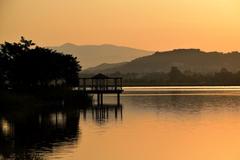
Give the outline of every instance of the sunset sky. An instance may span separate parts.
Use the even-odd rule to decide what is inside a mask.
[[[227,51],[240,50],[240,0],[0,0],[0,42],[7,41],[15,41],[19,39],[21,35],[33,40],[39,45],[46,46],[60,45],[67,42],[81,45],[88,44],[112,44],[121,45],[150,50],[165,50],[177,48],[200,48],[207,51],[217,50],[220,51]]]

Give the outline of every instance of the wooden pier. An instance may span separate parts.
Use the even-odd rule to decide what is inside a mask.
[[[106,94],[116,94],[117,96],[117,104],[120,105],[120,94],[123,93],[122,84],[122,78],[120,77],[109,77],[103,74],[100,73],[90,78],[80,78],[80,83],[79,90],[83,91],[89,94],[97,95],[97,104],[102,106],[103,104],[103,95]]]

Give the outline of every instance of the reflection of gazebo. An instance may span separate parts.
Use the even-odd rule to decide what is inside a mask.
[[[122,92],[123,92],[122,87],[122,78],[120,77],[109,77],[101,73],[98,74],[90,78],[80,78],[80,84],[79,89],[87,93],[92,94],[97,94],[98,96],[98,101],[100,96],[102,102],[102,98],[103,94],[117,94],[118,96],[118,103],[119,101],[119,97]]]

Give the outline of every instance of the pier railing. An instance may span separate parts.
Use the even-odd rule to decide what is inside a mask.
[[[89,93],[118,93],[123,91],[122,86],[122,78],[118,77],[114,78],[106,78],[102,79],[96,78],[80,78],[80,81],[79,90],[85,91]]]

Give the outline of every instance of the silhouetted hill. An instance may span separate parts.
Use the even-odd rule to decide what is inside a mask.
[[[206,73],[219,71],[223,67],[230,71],[235,72],[240,70],[240,53],[238,52],[225,53],[217,52],[205,52],[198,49],[178,49],[170,51],[162,52],[157,52],[151,55],[138,58],[131,61],[120,66],[114,65],[103,70],[98,66],[91,70],[97,73],[97,72],[110,73],[118,72],[125,73],[140,73],[161,72],[169,72],[171,67],[174,66],[178,67],[181,71],[189,70],[193,72]]]
[[[87,69],[82,71],[82,73],[98,73],[103,72],[108,69],[113,69],[113,68],[122,66],[128,63],[126,62],[123,62],[119,63],[110,63],[112,64],[108,63],[104,63],[99,65],[95,67],[91,67]]]
[[[138,57],[149,55],[154,52],[137,49],[126,47],[111,45],[106,44],[102,45],[75,45],[70,43],[66,43],[66,44],[60,46],[54,47],[48,47],[55,50],[66,53],[72,54],[77,57],[78,57],[83,68],[84,69],[102,64],[103,63],[117,63],[126,61],[130,61]]]

